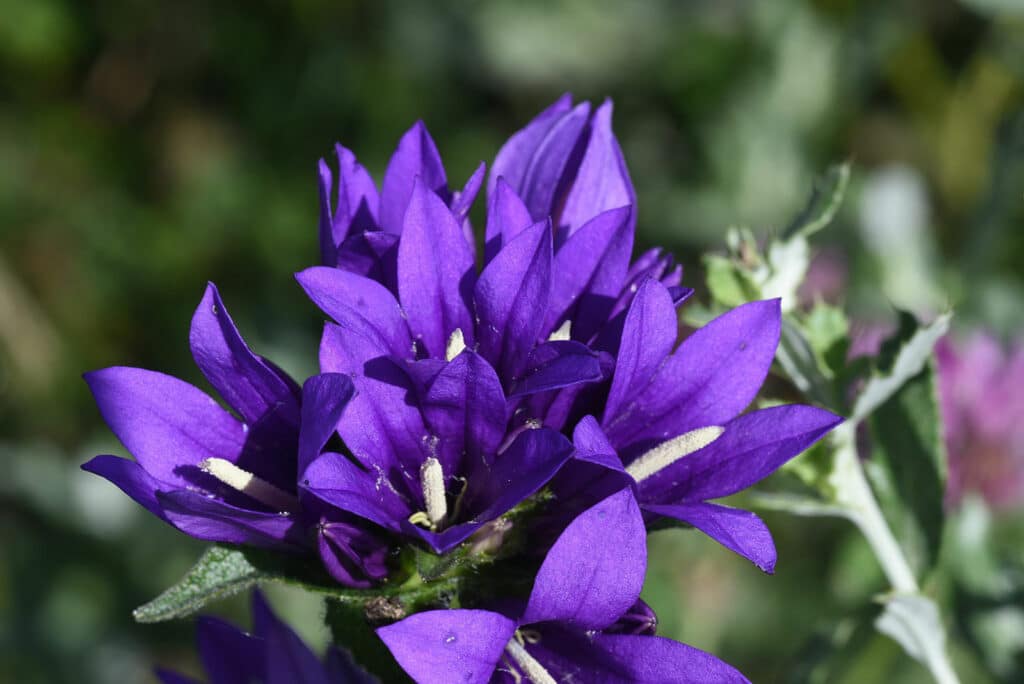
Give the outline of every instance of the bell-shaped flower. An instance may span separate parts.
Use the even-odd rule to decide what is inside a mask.
[[[419,684],[442,683],[529,682],[544,684],[567,681],[640,683],[670,682],[717,683],[747,681],[738,671],[710,654],[666,638],[650,635],[651,611],[638,601],[646,570],[646,545],[643,518],[629,488],[611,495],[577,517],[558,538],[543,561],[524,608],[503,612],[481,609],[436,610],[418,613],[376,631],[406,672]]]

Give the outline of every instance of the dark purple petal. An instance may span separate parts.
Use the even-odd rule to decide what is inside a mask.
[[[127,367],[113,367],[88,373],[84,377],[92,392],[104,419],[118,438],[146,471],[158,480],[179,486],[188,486],[191,482],[181,475],[182,466],[197,466],[207,458],[222,458],[234,462],[242,448],[244,437],[243,426],[213,399],[195,387],[173,377],[157,372]]]
[[[534,222],[526,206],[507,182],[499,177],[489,200],[485,242],[485,264],[490,262],[503,246],[507,244],[523,231],[531,226]]]
[[[724,424],[745,408],[757,393],[771,365],[778,342],[781,322],[779,299],[744,304],[715,319],[691,335],[661,366],[644,388],[637,388],[614,415],[607,414],[602,424],[625,461],[662,441],[700,427]]]
[[[493,164],[488,187],[488,197],[493,197],[498,179],[502,177],[515,188],[521,188],[528,169],[538,147],[554,125],[572,108],[572,95],[567,93],[538,115],[525,127],[510,137],[499,151]]]
[[[604,630],[604,634],[626,634],[648,636],[654,636],[656,632],[658,621],[657,615],[649,605],[640,598],[636,603],[611,626]]]
[[[632,399],[642,392],[671,351],[678,336],[678,319],[668,290],[657,281],[648,278],[640,286],[626,316],[611,386],[605,408],[604,419],[605,424],[613,424],[620,411]]]
[[[473,252],[465,240],[459,223],[441,199],[427,188],[423,181],[417,180],[405,217],[403,234],[398,248],[398,287],[400,300],[407,315],[409,328],[431,357],[443,358],[449,336],[457,329],[461,329],[468,345],[472,344],[473,320],[467,304],[472,291],[475,268]]]
[[[326,671],[315,654],[308,648],[291,628],[274,615],[260,591],[253,591],[252,606],[254,633],[263,639],[265,646],[264,654],[265,672],[263,680],[266,684],[329,684]]]
[[[623,677],[603,678],[599,672],[594,679],[586,678],[587,682],[642,682],[646,683],[681,682],[688,684],[749,684],[748,680],[733,667],[710,654],[682,643],[656,636],[612,635],[597,635],[593,644],[620,663]]]
[[[360,165],[351,151],[338,144],[335,148],[338,160],[338,185],[336,197],[336,207],[331,211],[331,192],[333,188],[333,176],[327,164],[322,158],[318,164],[320,199],[320,238],[323,261],[327,265],[335,266],[337,253],[336,248],[354,231],[372,230],[377,228],[378,195],[376,186],[366,169]]]
[[[339,269],[324,267],[312,267],[295,275],[296,279],[316,305],[335,320],[345,333],[337,339],[349,353],[345,355],[358,365],[370,358],[381,355],[411,356],[412,342],[402,310],[394,296],[383,286],[368,278]],[[343,372],[355,372],[359,368],[334,369]]]
[[[341,454],[330,452],[323,454],[309,465],[303,476],[303,488],[323,501],[338,509],[364,518],[393,531],[400,531],[403,523],[413,512],[412,506],[422,504],[417,500],[411,504],[383,482],[378,486],[378,479],[384,476],[374,471],[365,471]]]
[[[613,104],[607,99],[594,113],[590,126],[590,133],[585,152],[564,203],[558,225],[569,236],[601,212],[626,205],[636,206],[636,197],[620,147],[612,131],[611,123]],[[635,227],[636,215],[632,212],[628,218],[627,234],[631,237]]]
[[[545,333],[554,330],[563,320],[572,319],[572,338],[588,342],[607,320],[618,297],[625,279],[633,244],[633,233],[631,225],[632,206],[625,206],[602,212],[578,229],[555,254],[554,271],[558,276],[553,280],[551,299],[544,328]]]
[[[577,157],[579,153],[577,149],[590,117],[591,107],[588,102],[582,102],[559,118],[536,147],[519,184],[513,182],[511,175],[498,169],[499,158],[495,160],[495,171],[506,179],[517,191],[529,210],[533,218],[538,221],[553,216],[558,208],[559,201],[578,164]]]
[[[193,679],[169,670],[157,668],[154,673],[158,680],[162,684],[202,684],[197,680]],[[221,684],[221,683],[211,679],[210,684]],[[228,684],[234,684],[229,681]]]
[[[296,477],[300,476],[317,456],[335,432],[344,410],[356,391],[349,376],[337,373],[326,373],[308,378],[303,387],[302,416],[299,438],[298,456]]]
[[[163,483],[150,475],[136,462],[111,455],[101,455],[95,457],[80,467],[84,470],[103,477],[119,488],[126,494],[153,514],[166,521],[163,510],[156,498],[156,491],[169,491],[173,486]]]
[[[590,463],[594,463],[615,471],[623,471],[623,466],[613,447],[593,416],[589,415],[581,419],[573,432],[573,444],[575,448],[574,459],[582,460]]]
[[[489,681],[499,663],[506,644],[513,636],[516,626],[512,620],[500,614],[482,610],[457,609],[429,611],[415,614],[389,626],[378,628],[377,632],[403,669],[420,684],[449,684],[456,682],[467,684],[484,684]]]
[[[381,283],[390,291],[397,292],[397,253],[400,236],[380,231],[362,231],[351,234],[337,247],[336,264],[337,268],[343,269]]]
[[[601,629],[612,624],[635,603],[640,594],[646,569],[646,533],[640,511],[631,490],[625,489],[610,496],[577,517],[560,536],[548,553],[537,575],[521,624],[550,621],[557,621],[585,629]]]
[[[196,631],[196,639],[201,662],[211,684],[246,684],[264,679],[265,655],[266,646],[262,639],[256,638],[245,633],[233,625],[214,617],[202,616],[197,620]]]
[[[330,195],[333,184],[333,176],[329,166],[323,158],[318,161],[318,180],[320,211],[319,216],[319,238],[321,253],[321,259],[324,264],[332,266],[336,263],[337,255],[336,247],[342,238],[335,236],[333,214],[331,207]]]
[[[390,549],[380,536],[371,531],[363,520],[354,519],[352,523],[325,519],[318,524],[318,550],[325,567],[334,579],[345,586],[360,588],[368,588],[377,580],[383,579],[388,573],[387,563],[390,553]]]
[[[326,659],[326,668],[328,676],[328,680],[334,684],[379,684],[379,680],[365,671],[356,664],[349,652],[333,645],[328,647]]]
[[[684,503],[672,505],[646,505],[642,507],[645,512],[677,519],[687,523],[700,530],[734,552],[748,559],[766,573],[773,573],[776,560],[776,550],[769,530],[762,520],[752,512],[706,503]]]
[[[551,275],[552,247],[550,225],[546,220],[537,223],[521,233],[504,247],[485,268],[476,284],[474,298],[478,323],[477,334],[480,354],[495,366],[503,378],[514,380],[523,369],[528,356],[538,341],[549,299]]]
[[[728,496],[748,487],[772,473],[787,461],[803,451],[843,420],[824,409],[800,405],[786,405],[759,410],[743,415],[725,424],[725,431],[718,439],[702,449],[684,457],[639,484],[640,498],[645,504],[691,502]]]
[[[300,548],[300,532],[292,515],[284,515],[278,512],[264,512],[238,507],[193,491],[177,490],[169,492],[157,492],[156,496],[169,522],[184,533],[199,539],[237,544],[244,544],[268,547],[283,547]]]
[[[505,434],[506,420],[506,402],[499,378],[493,368],[479,355],[469,350],[464,350],[435,377],[423,401],[423,413],[433,434],[439,438],[438,458],[448,479],[465,471],[464,462],[482,462],[491,460]]]
[[[418,121],[403,135],[386,169],[382,185],[380,207],[380,225],[384,231],[396,234],[403,234],[404,219],[417,177],[433,193],[440,195],[443,202],[448,202],[447,179],[441,158],[434,142],[422,121]]]
[[[248,423],[254,423],[270,409],[283,402],[292,406],[297,416],[297,406],[289,385],[260,357],[254,354],[241,337],[222,301],[215,285],[210,282],[192,320],[189,340],[192,353],[198,367],[224,400]]]
[[[517,397],[587,383],[598,382],[605,378],[601,356],[579,342],[560,340],[547,342],[539,345],[532,350],[526,360],[524,369],[519,378],[511,387],[510,396]]]
[[[458,221],[465,221],[472,206],[481,187],[486,174],[486,164],[482,161],[468,180],[462,190],[455,194],[450,206],[451,211]],[[472,232],[470,231],[468,235],[470,246],[475,247]]]

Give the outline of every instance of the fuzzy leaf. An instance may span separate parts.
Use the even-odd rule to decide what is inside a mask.
[[[944,651],[946,638],[937,606],[932,600],[918,594],[894,596],[886,600],[884,610],[874,624],[878,631],[895,640],[906,653],[934,671],[934,665],[945,661]]]
[[[807,204],[801,212],[783,232],[787,239],[797,236],[808,237],[827,226],[833,219],[843,201],[850,177],[850,164],[844,163],[832,167],[824,174],[816,179],[812,192]]]

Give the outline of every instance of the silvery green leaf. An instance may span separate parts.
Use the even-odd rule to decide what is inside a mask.
[[[923,664],[934,672],[939,663],[945,662],[945,645],[946,637],[937,606],[932,600],[919,594],[896,595],[886,599],[884,611],[876,620],[875,625],[879,632],[895,640],[906,653]]]
[[[787,240],[795,236],[809,237],[831,223],[843,200],[850,179],[850,164],[844,163],[832,167],[824,174],[816,179],[812,192],[807,204],[801,212],[790,224],[783,233]]]
[[[707,271],[707,284],[713,301],[722,306],[731,308],[761,298],[759,289],[752,281],[748,273],[743,270],[736,262],[729,258],[717,255],[707,255],[704,259],[705,267]]]
[[[772,241],[768,247],[766,267],[758,271],[761,298],[780,298],[783,312],[793,311],[797,303],[797,291],[806,276],[810,261],[810,249],[806,238],[801,233],[783,241]]]
[[[951,317],[950,312],[939,316],[932,323],[919,327],[899,341],[898,348],[892,355],[892,360],[886,370],[871,377],[854,403],[851,421],[856,422],[861,421],[890,398],[909,380],[921,372],[930,357],[935,344],[948,330]]]

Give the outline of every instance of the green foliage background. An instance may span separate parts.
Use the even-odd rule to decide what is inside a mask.
[[[702,284],[700,252],[720,248],[728,225],[749,225],[757,235],[777,234],[803,205],[813,178],[835,160],[853,161],[853,188],[836,222],[814,240],[847,284],[841,299],[858,321],[894,320],[892,304],[922,313],[956,306],[960,328],[982,325],[1009,337],[1024,329],[1024,201],[1024,8],[1015,0],[843,0],[587,2],[345,2],[211,3],[194,0],[0,0],[0,590],[0,681],[144,681],[153,663],[194,669],[191,624],[134,625],[130,612],[183,574],[202,548],[151,518],[109,485],[76,469],[97,452],[125,453],[104,428],[79,373],[115,363],[159,369],[202,384],[187,351],[187,325],[206,280],[215,280],[250,344],[299,375],[313,371],[320,318],[290,276],[317,259],[315,162],[339,139],[379,176],[398,136],[417,118],[424,119],[437,141],[456,185],[505,138],[566,89],[586,98],[615,98],[616,124],[639,196],[640,242],[668,245],[687,267],[687,285]],[[676,530],[652,535],[648,595],[662,616],[662,633],[718,653],[758,682],[807,682],[812,662],[839,643],[850,662],[843,681],[926,681],[924,671],[890,642],[851,619],[885,583],[862,541],[845,522],[765,514],[780,549],[777,576],[768,577],[703,537]],[[1024,624],[972,631],[956,578],[942,584],[957,603],[954,655],[965,681],[984,682],[1020,674]],[[970,532],[946,542],[943,553],[981,559],[951,573],[978,594],[1007,566],[1023,566],[1017,515],[997,519],[994,550]],[[323,644],[318,601],[281,590],[272,596],[304,636]],[[244,621],[243,605],[234,599],[223,610]],[[986,638],[1011,644],[993,656]]]

